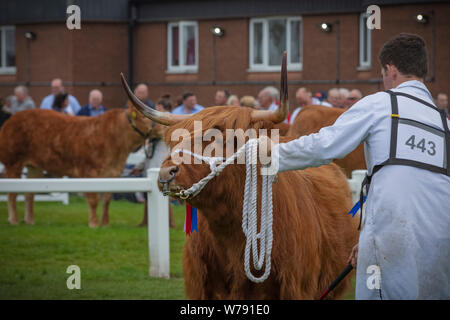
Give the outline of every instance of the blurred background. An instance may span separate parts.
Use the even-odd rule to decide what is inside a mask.
[[[307,87],[313,92],[338,87],[356,88],[366,95],[383,89],[377,55],[383,43],[396,34],[406,32],[419,34],[427,42],[429,57],[429,72],[426,83],[434,97],[438,92],[447,92],[450,84],[450,19],[450,5],[449,1],[361,0],[331,1],[327,0],[250,0],[246,1],[228,0],[165,1],[89,0],[17,0],[0,2],[0,36],[1,40],[0,97],[10,96],[17,85],[26,85],[37,106],[49,92],[50,80],[61,77],[66,88],[83,105],[87,103],[89,91],[96,87],[103,92],[103,104],[109,108],[122,107],[126,100],[120,85],[119,73],[123,72],[131,83],[146,83],[149,87],[149,99],[153,101],[168,93],[175,100],[188,90],[195,92],[199,104],[205,106],[213,105],[215,91],[223,87],[237,96],[250,95],[255,96],[265,86],[278,84],[282,52],[287,49],[290,90],[290,96],[294,98],[297,87]],[[381,7],[381,29],[364,29],[367,18],[366,7],[375,3]],[[67,7],[73,3],[81,8],[81,30],[66,28]]]

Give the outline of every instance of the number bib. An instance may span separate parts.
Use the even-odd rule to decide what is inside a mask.
[[[450,176],[450,166],[449,162],[450,158],[450,135],[445,113],[429,103],[413,96],[400,92],[395,92],[388,90],[391,98],[392,116],[391,136],[390,145],[390,155],[388,160],[374,167],[374,173],[384,165],[407,165],[429,170],[435,172],[442,173]],[[402,104],[399,113],[398,97],[401,97]],[[422,122],[416,121],[421,118]]]
[[[446,168],[446,148],[445,133],[432,127],[406,119],[399,119],[397,141],[396,158],[401,159],[407,159],[443,168]]]
[[[360,230],[362,223],[364,195],[364,189],[367,196],[371,179],[374,174],[385,165],[404,165],[411,166],[450,176],[450,133],[445,113],[429,103],[420,99],[405,93],[388,90],[386,92],[390,94],[392,111],[391,118],[391,133],[389,158],[385,161],[374,166],[371,175],[366,175],[361,187],[360,198],[361,215],[358,230]],[[401,109],[399,113],[398,97],[402,99]],[[422,118],[422,122],[417,120]]]

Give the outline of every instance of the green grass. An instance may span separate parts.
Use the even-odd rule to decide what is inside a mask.
[[[170,279],[149,278],[148,236],[146,228],[135,227],[143,217],[144,204],[132,204],[126,201],[112,201],[110,207],[110,226],[94,229],[88,228],[88,205],[83,197],[70,196],[70,206],[59,203],[35,203],[35,225],[31,226],[22,223],[18,226],[11,226],[8,222],[7,202],[0,202],[0,299],[186,299],[182,274],[182,259],[184,243],[186,238],[183,230],[185,210],[183,206],[174,206],[176,229],[170,229]],[[67,278],[71,275],[66,272],[68,265],[78,265],[81,270],[81,290],[68,290],[66,284]],[[23,203],[18,203],[18,218],[23,221],[24,207]],[[354,288],[348,292],[346,299],[354,299]]]
[[[88,228],[88,206],[84,198],[72,196],[68,206],[57,203],[35,203],[35,226],[29,226],[22,223],[18,226],[11,226],[7,221],[7,206],[5,202],[0,203],[0,299],[185,299],[184,282],[182,275],[182,256],[185,238],[183,230],[184,220],[184,208],[180,206],[173,208],[177,227],[170,230],[170,245],[171,279],[159,279],[149,277],[148,237],[147,228],[136,227],[143,217],[144,205],[131,203],[124,201],[113,201],[110,206],[110,226],[94,229]],[[66,272],[68,265],[78,265],[81,270],[81,290],[67,290],[66,281],[69,276]],[[19,218],[23,220],[24,207],[23,203],[18,203]]]

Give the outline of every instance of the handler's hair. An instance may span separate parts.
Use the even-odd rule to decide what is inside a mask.
[[[404,75],[413,75],[421,78],[425,78],[427,71],[427,53],[425,43],[422,37],[414,34],[405,33],[401,33],[396,36],[384,44],[379,54],[379,58],[382,68],[386,70],[386,64],[393,65]]]

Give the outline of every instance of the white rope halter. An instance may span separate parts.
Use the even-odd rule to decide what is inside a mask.
[[[242,219],[242,228],[246,238],[246,242],[244,260],[244,267],[247,278],[254,282],[260,283],[266,280],[270,274],[271,264],[271,255],[273,238],[272,227],[272,223],[273,219],[272,212],[273,207],[272,202],[272,184],[274,176],[262,175],[262,181],[261,218],[260,233],[257,232],[257,158],[258,140],[254,139],[247,142],[248,146],[246,149],[246,175]],[[261,270],[265,260],[265,268],[264,273],[261,277],[256,277],[251,273],[250,266],[250,252],[253,252],[253,265],[256,270]],[[258,239],[260,240],[259,253],[258,252]]]
[[[266,280],[270,274],[271,264],[271,255],[273,238],[272,229],[272,224],[273,220],[272,213],[273,208],[272,201],[272,183],[275,176],[262,175],[262,188],[260,233],[257,233],[257,190],[257,171],[258,139],[251,139],[235,153],[219,165],[217,163],[225,159],[221,157],[207,157],[192,153],[189,150],[179,149],[174,150],[175,153],[180,152],[189,154],[196,158],[209,163],[211,171],[208,175],[196,183],[192,185],[189,189],[180,191],[177,195],[181,198],[186,199],[198,195],[208,182],[223,171],[225,167],[234,162],[235,159],[245,151],[246,169],[246,174],[242,218],[242,230],[246,237],[246,243],[244,257],[244,269],[248,279],[256,283],[260,283]],[[256,270],[261,270],[265,261],[265,267],[263,275],[259,277],[255,277],[251,272],[250,263],[250,255],[252,252],[253,265]],[[260,243],[258,253],[258,238]]]

